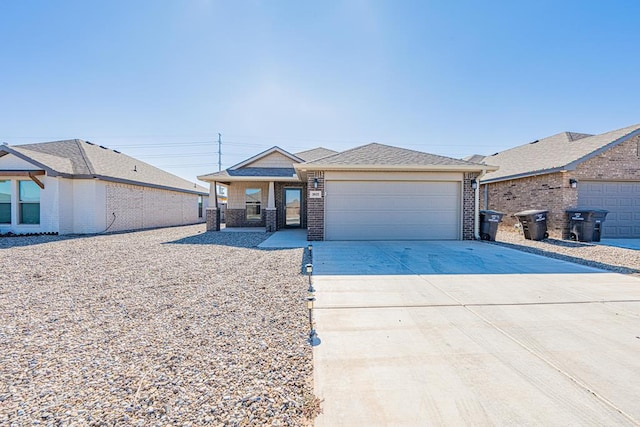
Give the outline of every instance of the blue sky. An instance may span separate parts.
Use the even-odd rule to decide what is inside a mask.
[[[489,154],[563,131],[601,133],[640,122],[640,34],[638,1],[334,1],[316,2],[292,1],[133,0],[126,1],[8,0],[0,2],[0,141],[16,144],[73,138],[80,138],[113,148],[191,180],[198,175],[217,170],[217,133],[222,133],[223,169],[274,145],[293,152],[320,146],[341,150],[374,141],[454,157],[476,153]]]

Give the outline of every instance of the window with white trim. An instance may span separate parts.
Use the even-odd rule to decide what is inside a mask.
[[[2,180],[0,183],[0,224],[11,224],[11,180]]]
[[[26,181],[18,181],[19,187],[18,189],[19,193],[19,222],[22,224],[40,224],[40,187],[34,182],[30,180]]]

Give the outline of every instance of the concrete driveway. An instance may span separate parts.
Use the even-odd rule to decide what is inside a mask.
[[[324,402],[315,426],[430,425],[640,425],[640,300],[640,280],[479,242],[314,242],[314,285],[317,291],[315,321],[321,344],[314,348],[314,376],[316,393]]]

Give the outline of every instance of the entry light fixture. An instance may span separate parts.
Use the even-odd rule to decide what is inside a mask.
[[[478,183],[476,179],[472,179],[471,182],[471,186],[473,190],[474,188],[474,190],[478,188]]]
[[[578,181],[575,179],[571,178],[570,180],[569,178],[569,183],[571,188],[577,188]]]
[[[314,189],[317,189],[318,187],[318,178],[316,177],[313,182]]]

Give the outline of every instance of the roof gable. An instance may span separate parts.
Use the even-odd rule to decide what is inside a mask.
[[[640,133],[640,124],[597,135],[592,135],[564,132],[530,143],[518,146],[484,158],[487,163],[499,166],[499,170],[487,174],[481,181],[486,182],[499,181],[556,172],[560,170],[572,170],[579,164]]]
[[[294,162],[290,156],[287,156],[277,151],[274,151],[251,162],[241,167],[242,168],[287,168],[291,168]],[[235,168],[236,170],[241,168]]]
[[[268,157],[275,153],[278,153],[286,158],[290,159],[291,162],[286,165],[290,167],[294,163],[298,163],[303,162],[303,160],[292,154],[280,148],[280,147],[275,146],[258,154],[248,159],[229,168],[229,170],[233,170],[248,166],[254,164],[259,161]]]
[[[44,165],[29,158],[9,148],[4,149],[0,146],[0,170],[8,171],[13,170],[40,170],[44,169]]]

